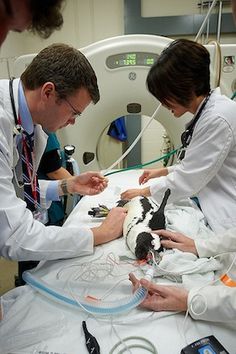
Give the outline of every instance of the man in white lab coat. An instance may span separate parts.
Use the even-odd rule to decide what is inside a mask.
[[[78,193],[84,195],[92,195],[100,193],[107,185],[106,179],[97,172],[89,172],[61,181],[41,181],[40,186],[40,194],[41,202],[39,207],[35,199],[35,203],[37,212],[33,214],[27,207],[24,201],[16,196],[13,180],[19,185],[22,181],[21,160],[21,148],[23,136],[25,131],[29,134],[34,133],[33,170],[30,181],[33,190],[33,178],[46,144],[47,135],[44,131],[53,132],[70,124],[75,124],[75,120],[91,102],[96,103],[99,99],[99,93],[96,76],[89,62],[81,52],[65,44],[56,44],[43,49],[34,59],[19,79],[13,80],[12,95],[9,84],[9,80],[0,80],[0,223],[1,227],[0,246],[0,255],[10,259],[23,260],[46,260],[72,257],[92,253],[94,245],[100,244],[119,237],[122,233],[122,224],[126,214],[124,208],[114,208],[103,223],[98,227],[91,228],[85,227],[65,227],[45,226],[40,221],[49,200],[57,200],[65,193]],[[14,118],[14,104],[16,113]],[[27,162],[27,168],[31,165]]]

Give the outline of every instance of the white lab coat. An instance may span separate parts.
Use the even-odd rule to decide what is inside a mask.
[[[203,287],[199,289],[191,289],[188,298],[189,311],[192,317],[196,319],[218,322],[236,322],[236,287],[229,287],[225,285],[220,281],[218,281],[213,285]],[[227,254],[224,258],[225,268],[223,274],[230,267],[231,263],[235,256],[236,248],[236,227],[218,235],[214,238],[204,239],[199,239],[195,240],[195,244],[200,257],[207,257],[226,252],[232,252],[231,255]],[[236,282],[236,264],[231,269],[228,275]],[[220,276],[216,275],[216,279]]]
[[[167,188],[171,190],[169,202],[196,195],[199,199],[202,210],[210,226],[216,233],[236,226],[236,103],[220,93],[219,89],[215,89],[211,95],[195,127],[192,138],[184,159],[181,163],[169,168],[170,173],[166,176],[155,179],[150,188],[151,195],[160,203]]]
[[[74,257],[80,255],[90,254],[93,250],[93,235],[91,229],[84,227],[67,227],[45,226],[38,221],[34,220],[32,214],[26,207],[26,203],[16,196],[15,188],[12,182],[13,178],[13,171],[18,159],[18,154],[13,136],[14,120],[11,105],[8,84],[9,86],[9,80],[0,80],[0,228],[0,255],[10,259],[21,260],[49,260]],[[36,128],[35,141],[36,154],[35,158],[37,167],[46,145],[46,138],[39,124]],[[13,87],[16,108],[18,112],[18,86],[19,80],[14,80],[14,85]],[[42,196],[45,196],[45,186],[42,182],[40,185]]]

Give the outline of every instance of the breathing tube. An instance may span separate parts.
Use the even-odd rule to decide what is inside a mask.
[[[72,295],[70,297],[64,290],[54,288],[50,285],[34,275],[30,271],[25,271],[22,276],[24,281],[29,285],[40,293],[53,300],[66,305],[75,307],[80,309],[84,309],[85,311],[93,314],[102,315],[110,315],[123,313],[128,311],[136,307],[144,300],[147,295],[148,290],[141,286],[131,295],[127,296],[122,299],[111,301],[95,301],[83,299],[78,299],[80,298],[75,299]],[[152,268],[147,271],[145,278],[151,280],[153,276],[153,270]]]

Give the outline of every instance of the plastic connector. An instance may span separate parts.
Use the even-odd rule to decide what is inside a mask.
[[[154,274],[154,270],[155,269],[151,268],[149,269],[148,269],[145,275],[144,279],[149,280],[147,281],[151,281],[153,278]]]

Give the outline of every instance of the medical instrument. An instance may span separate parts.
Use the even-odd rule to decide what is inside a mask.
[[[233,260],[230,265],[226,271],[220,278],[221,282],[225,285],[229,287],[236,287],[236,286],[235,275],[233,280],[232,278],[231,275],[231,272],[230,272],[235,263],[236,259],[236,254],[233,259]]]
[[[111,301],[92,301],[84,299],[79,299],[77,296],[76,299],[72,297],[72,294],[68,294],[65,290],[52,287],[52,286],[36,276],[33,272],[25,271],[22,276],[24,281],[39,292],[44,295],[60,303],[82,309],[90,313],[100,315],[112,315],[121,313],[126,312],[136,307],[144,300],[147,295],[148,291],[144,287],[140,286],[131,296],[127,296],[122,299]],[[145,279],[151,280],[155,271],[151,268],[146,272]]]
[[[24,131],[23,127],[22,127],[20,119],[18,119],[16,111],[16,108],[14,99],[13,88],[13,84],[14,78],[10,78],[9,83],[9,91],[11,104],[13,113],[14,119],[15,124],[13,130],[13,137],[18,136],[16,135],[21,135]],[[36,171],[35,166],[35,160],[33,155],[32,157],[33,166],[31,180],[28,182],[23,183],[22,181],[18,181],[18,179],[16,174],[15,167],[13,170],[14,178],[18,187],[23,189],[24,185],[32,185],[34,180],[35,180]]]
[[[88,331],[87,326],[85,321],[82,321],[82,326],[84,333],[86,342],[86,346],[90,354],[100,354],[100,347],[98,343],[96,338]]]
[[[79,167],[77,161],[71,156],[74,154],[75,150],[75,146],[71,144],[68,144],[64,146],[64,156],[65,160],[66,168],[69,173],[74,176],[79,175],[80,173]],[[81,195],[77,194],[73,194],[73,201],[72,206],[71,204],[69,209],[68,207],[68,196],[66,195],[64,195],[64,210],[65,214],[69,214],[71,210],[70,209],[74,209],[74,208],[77,204],[81,198]]]
[[[80,173],[74,173],[79,171],[75,171],[75,167],[77,170],[77,166],[75,166],[75,162],[74,164],[75,160],[72,157],[75,151],[75,146],[73,145],[65,145],[64,147],[64,151],[66,163],[66,168],[71,174],[72,175],[78,174]]]
[[[17,116],[15,103],[14,99],[13,88],[13,84],[14,78],[10,78],[9,83],[9,91],[11,104],[14,118],[15,124],[14,128],[13,129],[13,136],[17,135],[22,134],[23,130],[23,128],[19,122],[18,123],[18,118]]]
[[[191,122],[187,125],[187,129],[182,133],[181,138],[182,146],[177,156],[178,161],[179,160],[181,160],[184,158],[186,149],[190,143],[192,138],[193,132],[196,124],[201,116],[202,113],[211,95],[212,91],[211,90],[204,100],[201,106],[196,115]]]
[[[232,279],[232,278],[227,275],[229,274],[225,274],[221,276],[220,280],[227,286],[232,287],[236,287],[236,281]]]
[[[211,335],[212,336],[205,337],[198,340],[192,343],[181,350],[181,354],[230,354],[216,338],[215,336]]]
[[[63,131],[59,132],[60,141],[65,145],[69,140],[76,148],[75,155],[75,159],[78,163],[81,172],[92,170],[105,170],[109,164],[103,150],[100,146],[103,138],[103,134],[110,125],[117,117],[126,116],[127,120],[133,119],[132,115],[136,114],[151,117],[157,105],[157,102],[148,91],[145,84],[148,71],[153,62],[163,50],[173,39],[162,37],[164,36],[132,34],[108,38],[89,45],[80,49],[90,62],[94,69],[97,75],[101,97],[98,105],[90,105],[83,113],[84,119],[81,120],[77,126],[72,126]],[[188,112],[180,119],[173,119],[172,113],[165,108],[161,107],[159,113],[155,118],[164,128],[168,135],[174,148],[180,146],[180,137],[185,128],[186,123],[192,119],[192,115]],[[235,65],[231,67],[221,68],[221,79],[220,86],[222,93],[230,97],[235,90]],[[13,66],[13,76],[19,77],[36,54],[28,54],[20,57],[15,60]],[[206,47],[210,53],[211,59],[211,87],[214,89],[217,85],[215,78],[216,67],[215,60],[216,56],[220,58],[217,47],[211,44],[207,44]],[[222,54],[222,58],[236,55],[236,46],[233,44],[220,44]],[[228,69],[232,70],[231,74]],[[116,91],[116,95],[112,94]]]

